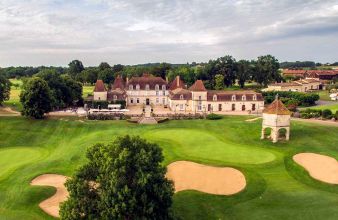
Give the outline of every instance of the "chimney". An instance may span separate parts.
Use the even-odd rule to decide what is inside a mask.
[[[176,75],[177,87],[181,86],[179,85],[180,83],[180,76],[178,75],[177,77]]]
[[[166,77],[166,81],[168,84],[169,81],[167,75]]]

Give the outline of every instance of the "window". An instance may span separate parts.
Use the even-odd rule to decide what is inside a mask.
[[[236,107],[235,109],[235,104],[232,104],[232,111],[235,111]]]
[[[208,104],[208,111],[211,111],[211,104]]]
[[[114,95],[113,98],[114,101],[118,100],[117,99],[117,95]]]
[[[200,103],[198,106],[198,111],[201,111],[202,109],[202,107]]]
[[[245,105],[242,105],[242,111],[245,111],[246,108]]]
[[[156,98],[156,103],[159,103],[159,98]]]
[[[217,95],[214,95],[213,97],[213,101],[217,101]]]
[[[234,95],[232,95],[232,101],[236,101],[236,96]]]
[[[155,90],[158,91],[159,89],[159,85],[157,83],[155,86]]]
[[[162,85],[162,90],[165,91],[166,90],[166,86],[164,85]]]
[[[199,100],[201,100],[201,96],[199,96]]]
[[[131,98],[130,101],[131,105],[133,102],[133,98]]]
[[[253,100],[256,101],[257,99],[256,93],[254,96],[253,94]]]
[[[138,83],[136,86],[136,90],[140,90],[140,85]]]
[[[219,104],[218,107],[218,111],[222,111],[222,104]]]
[[[246,101],[246,96],[244,95],[242,95],[242,101]]]
[[[256,105],[254,104],[252,104],[252,110],[255,111],[256,109]]]
[[[160,91],[156,90],[156,96],[159,96],[159,92]]]
[[[164,97],[165,95],[165,90],[162,90],[162,93]]]
[[[183,104],[180,104],[180,110],[185,110],[183,108]]]
[[[149,90],[149,84],[146,84],[146,88],[145,86],[146,90]]]
[[[183,100],[184,98],[184,96],[182,95],[180,95],[180,100]]]
[[[137,98],[137,103],[139,103],[139,98]]]
[[[133,90],[133,85],[129,85],[129,90]]]
[[[166,101],[164,97],[162,100],[163,105],[165,105]]]

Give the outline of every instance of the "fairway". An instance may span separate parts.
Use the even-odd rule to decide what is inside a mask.
[[[331,185],[314,179],[300,166],[292,160],[292,156],[301,152],[312,152],[327,155],[338,160],[338,128],[299,122],[292,122],[291,135],[291,141],[272,144],[269,140],[260,141],[261,120],[246,122],[247,117],[239,116],[228,116],[219,121],[199,120],[192,120],[172,121],[155,125],[141,125],[119,121],[90,121],[80,122],[77,118],[38,120],[31,120],[20,117],[0,117],[0,219],[54,219],[41,210],[38,205],[42,201],[52,196],[55,192],[54,187],[30,186],[30,181],[41,174],[50,173],[71,176],[77,168],[85,162],[85,152],[88,147],[98,142],[109,143],[120,134],[138,135],[158,144],[163,150],[165,160],[163,165],[167,165],[175,161],[191,161],[212,166],[232,167],[242,172],[246,180],[246,188],[237,194],[229,196],[213,195],[191,190],[175,193],[173,207],[175,214],[185,219],[338,219],[338,185]]]

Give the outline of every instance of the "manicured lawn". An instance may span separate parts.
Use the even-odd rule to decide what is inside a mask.
[[[324,105],[313,107],[310,108],[313,109],[319,109],[323,110],[326,109],[330,109],[334,114],[337,110],[338,112],[338,101],[337,104],[329,105]]]
[[[232,116],[217,121],[199,120],[173,121],[156,125],[140,125],[119,121],[87,121],[83,123],[75,119],[28,120],[21,117],[0,117],[0,219],[53,219],[38,208],[38,203],[53,194],[55,189],[46,187],[29,186],[29,182],[36,176],[45,173],[56,173],[71,176],[79,166],[85,162],[85,149],[97,142],[109,142],[119,135],[125,134],[138,135],[159,143],[163,150],[165,157],[164,166],[176,160],[188,160],[218,166],[231,166],[240,169],[247,178],[247,188],[241,193],[231,196],[216,196],[193,191],[185,191],[178,193],[174,196],[174,213],[183,219],[338,219],[338,186],[322,183],[313,179],[300,167],[291,160],[293,154],[300,152],[315,152],[331,156],[338,159],[338,128],[322,126],[298,122],[293,122],[291,130],[291,142],[273,144],[268,141],[260,141],[261,121],[245,122],[246,117]]]
[[[85,98],[89,95],[93,95],[94,86],[90,86],[87,85],[83,86],[83,97]]]

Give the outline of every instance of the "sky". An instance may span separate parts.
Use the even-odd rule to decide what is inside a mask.
[[[168,62],[173,63],[202,62],[229,54],[238,59],[254,59],[261,55],[272,54],[280,61],[312,60],[318,62],[333,62],[338,61],[338,0],[282,0],[278,1],[256,0],[114,0],[0,0],[0,66],[36,66],[43,65],[66,66],[73,59],[80,59],[85,66],[94,66],[104,61],[112,65],[117,64],[134,64],[154,62]]]

